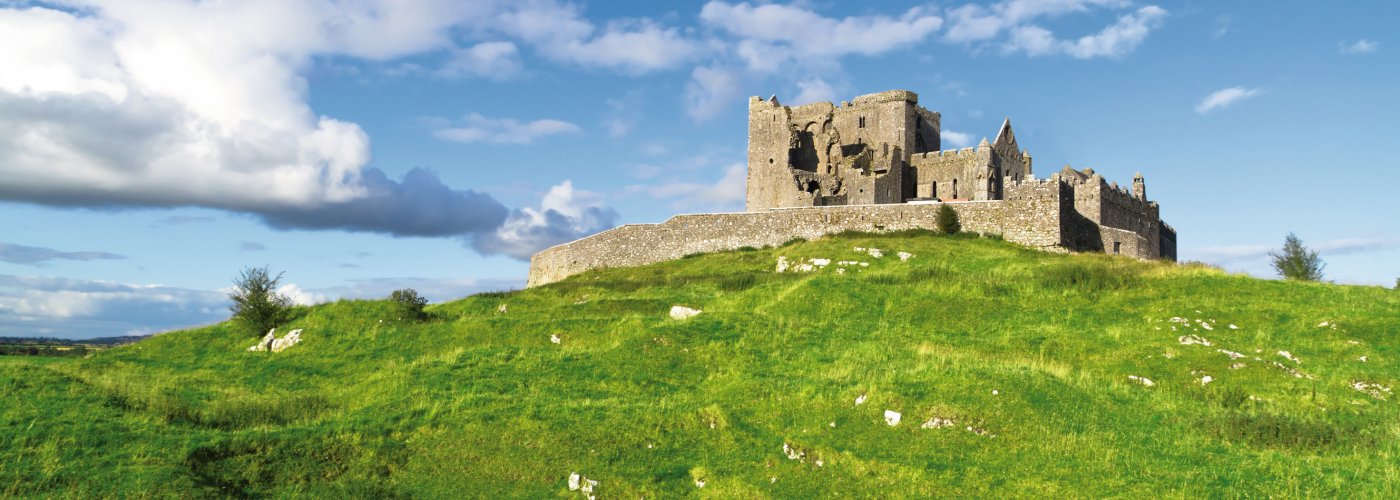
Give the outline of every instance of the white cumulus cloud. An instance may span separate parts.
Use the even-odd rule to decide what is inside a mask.
[[[1205,114],[1213,110],[1228,106],[1238,101],[1258,95],[1260,90],[1236,86],[1219,90],[1212,93],[1207,96],[1198,103],[1195,108],[1197,113]]]
[[[971,134],[944,129],[940,131],[941,139],[941,145],[943,149],[953,149],[967,147],[972,145],[974,138]]]
[[[526,207],[513,211],[502,226],[494,232],[478,236],[472,240],[473,247],[484,254],[502,254],[526,261],[531,255],[541,249],[574,240],[614,226],[617,212],[605,205],[600,195],[574,188],[571,181],[565,181],[552,187],[542,199],[539,207]]]

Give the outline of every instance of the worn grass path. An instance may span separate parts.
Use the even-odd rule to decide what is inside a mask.
[[[697,256],[651,266],[590,272],[543,288],[471,297],[430,307],[434,321],[401,323],[386,301],[346,301],[299,309],[290,328],[303,328],[303,342],[282,354],[244,352],[255,341],[222,325],[171,333],[81,359],[0,358],[0,495],[167,497],[171,496],[582,497],[566,487],[571,472],[596,481],[598,498],[1014,495],[1018,496],[1400,496],[1400,412],[1392,390],[1400,384],[1400,292],[1380,288],[1258,280],[1201,267],[1142,262],[1106,256],[1044,254],[994,240],[906,233],[880,236],[854,234],[766,249]],[[774,273],[777,257],[833,261],[808,273]],[[672,304],[704,309],[704,314],[679,322],[666,316]],[[885,425],[885,410],[901,413],[899,426]],[[855,247],[882,249],[880,259]]]

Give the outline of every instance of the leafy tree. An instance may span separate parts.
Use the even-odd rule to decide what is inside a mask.
[[[292,301],[289,297],[277,293],[276,289],[281,279],[283,273],[279,273],[275,276],[271,275],[268,267],[246,267],[234,281],[234,290],[229,293],[229,297],[234,303],[230,307],[235,321],[241,324],[254,336],[261,336],[286,320]]]
[[[1308,249],[1295,234],[1290,232],[1286,237],[1284,246],[1280,251],[1268,253],[1272,259],[1272,265],[1281,277],[1291,280],[1310,281],[1320,281],[1323,277],[1322,272],[1325,265],[1321,260],[1317,252]]]
[[[423,310],[428,300],[424,297],[420,296],[413,288],[397,290],[391,293],[390,298],[396,305],[400,318],[404,318],[412,320],[422,320],[427,318],[427,313]]]
[[[957,211],[947,204],[941,204],[936,215],[936,225],[939,232],[943,234],[955,234],[961,231],[961,227]]]

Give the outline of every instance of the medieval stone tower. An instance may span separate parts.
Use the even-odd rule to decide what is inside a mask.
[[[1032,174],[1031,157],[1017,145],[1009,120],[1004,122],[994,141],[981,143],[974,149],[940,152],[940,114],[919,106],[917,94],[902,89],[861,96],[838,105],[822,102],[793,107],[782,106],[775,97],[765,100],[754,97],[749,101],[749,148],[746,210],[751,211],[791,207],[901,203],[912,200],[1003,200],[1006,183],[1026,179]]]

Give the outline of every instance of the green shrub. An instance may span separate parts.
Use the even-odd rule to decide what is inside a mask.
[[[271,275],[268,267],[246,267],[234,281],[234,290],[228,294],[233,303],[230,307],[235,322],[241,325],[246,332],[254,336],[260,336],[287,320],[290,307],[292,303],[290,298],[277,293],[276,289],[283,274]]]
[[[397,315],[399,319],[406,319],[412,321],[418,321],[426,319],[429,315],[423,310],[428,301],[425,297],[420,296],[414,289],[408,288],[393,291],[390,296],[390,300],[395,303]]]
[[[1322,262],[1317,252],[1310,250],[1302,244],[1300,239],[1290,232],[1286,237],[1284,247],[1278,252],[1269,252],[1272,259],[1272,265],[1281,277],[1289,280],[1312,281],[1319,281],[1323,278],[1322,271],[1325,266]]]
[[[947,235],[956,234],[962,230],[957,212],[949,204],[941,204],[936,215],[936,224],[939,233]]]

